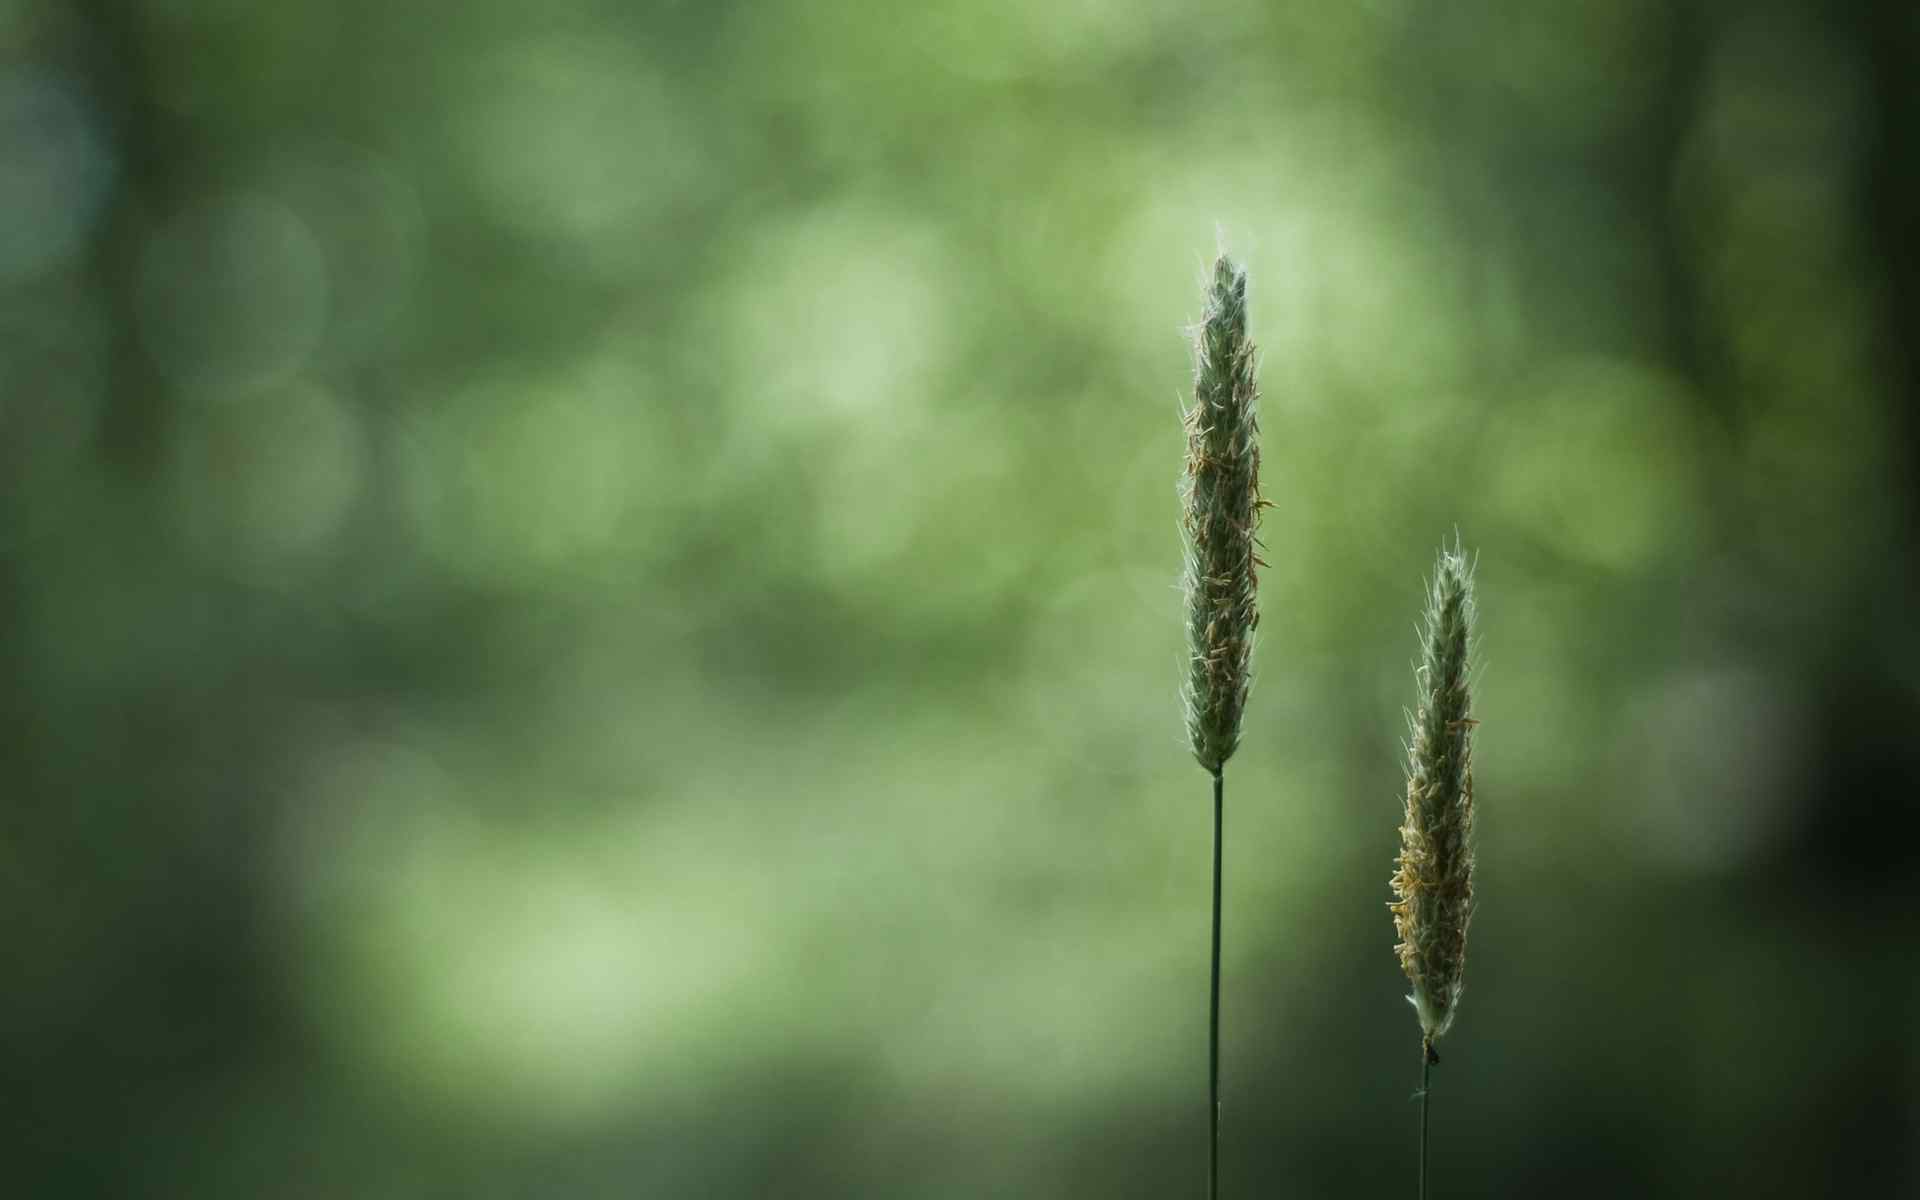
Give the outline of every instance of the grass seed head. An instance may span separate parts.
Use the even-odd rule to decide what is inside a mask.
[[[1184,416],[1188,445],[1181,485],[1186,552],[1184,580],[1190,661],[1183,693],[1192,752],[1203,767],[1216,773],[1237,748],[1249,685],[1256,609],[1257,527],[1264,501],[1260,498],[1255,350],[1247,335],[1246,273],[1223,255],[1215,263],[1207,289],[1205,315],[1196,330],[1195,400]]]
[[[1471,751],[1474,728],[1469,661],[1476,615],[1472,566],[1457,545],[1440,553],[1429,588],[1422,640],[1422,660],[1417,672],[1419,707],[1412,720],[1402,848],[1391,883],[1397,899],[1390,905],[1400,942],[1396,948],[1413,990],[1411,996],[1428,1047],[1452,1026],[1461,993],[1468,928],[1474,905],[1472,835],[1474,817]]]

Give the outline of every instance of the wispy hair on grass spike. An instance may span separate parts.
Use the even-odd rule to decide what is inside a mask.
[[[1183,692],[1190,746],[1197,760],[1213,777],[1214,818],[1209,1037],[1209,1197],[1218,1197],[1220,932],[1223,823],[1223,766],[1237,748],[1249,688],[1256,610],[1259,513],[1266,503],[1260,498],[1255,351],[1247,333],[1247,277],[1224,254],[1215,262],[1207,288],[1205,313],[1196,331],[1195,403],[1183,414],[1188,446],[1181,490],[1186,547],[1184,579],[1190,659]]]
[[[1432,1046],[1454,1022],[1461,993],[1468,929],[1474,906],[1472,738],[1477,723],[1472,714],[1470,661],[1476,612],[1473,568],[1457,541],[1453,549],[1441,548],[1428,591],[1422,639],[1422,660],[1418,668],[1419,706],[1412,718],[1402,847],[1391,882],[1396,898],[1390,906],[1399,940],[1396,950],[1413,990],[1408,999],[1415,1009],[1422,1034],[1422,1102],[1420,1195],[1426,1195],[1427,1099],[1430,1067],[1439,1060]]]

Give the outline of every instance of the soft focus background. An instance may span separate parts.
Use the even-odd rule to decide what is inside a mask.
[[[1418,1041],[1386,914],[1422,575],[1454,529],[1481,555],[1480,894],[1463,1014],[1434,1078],[1437,1196],[1902,1195],[1920,1188],[1920,809],[1920,425],[1914,416],[1919,19],[1911,3],[1035,3],[7,0],[0,17],[0,1141],[9,1195],[42,1197],[1082,1197],[1199,1195],[1204,1176],[1208,790],[1182,744],[1175,482],[1200,280],[1218,241],[1249,262],[1265,399],[1269,556],[1256,697],[1228,785],[1224,1167],[1230,1196],[1404,1197],[1413,1189]]]

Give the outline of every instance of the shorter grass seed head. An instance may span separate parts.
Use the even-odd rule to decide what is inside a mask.
[[[1440,553],[1428,593],[1422,641],[1424,654],[1416,675],[1421,705],[1412,718],[1403,842],[1392,884],[1397,899],[1390,905],[1399,939],[1396,950],[1413,990],[1408,999],[1415,1007],[1427,1047],[1451,1028],[1461,993],[1468,927],[1474,908],[1472,833],[1474,819],[1471,751],[1473,732],[1469,658],[1476,615],[1472,566],[1457,546]]]

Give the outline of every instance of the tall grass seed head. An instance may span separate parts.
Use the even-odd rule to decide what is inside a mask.
[[[1255,349],[1247,335],[1246,273],[1223,255],[1215,262],[1207,289],[1205,314],[1195,333],[1196,374],[1193,405],[1183,414],[1188,446],[1181,490],[1186,551],[1184,577],[1190,664],[1183,691],[1190,744],[1197,761],[1210,772],[1218,772],[1237,747],[1251,679],[1250,669],[1257,615],[1257,568],[1266,565],[1258,556],[1257,526],[1264,503],[1260,495]]]

